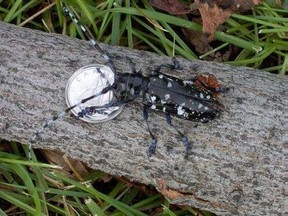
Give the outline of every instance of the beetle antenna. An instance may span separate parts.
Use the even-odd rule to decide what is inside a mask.
[[[81,30],[84,34],[85,36],[90,42],[93,46],[93,47],[97,49],[98,51],[102,56],[105,60],[107,64],[115,74],[117,74],[115,65],[114,64],[112,60],[107,53],[107,52],[102,49],[98,44],[98,43],[92,35],[87,29],[84,25],[82,25],[78,18],[77,18],[75,14],[70,8],[63,6],[63,11],[65,15],[69,15],[72,20]]]

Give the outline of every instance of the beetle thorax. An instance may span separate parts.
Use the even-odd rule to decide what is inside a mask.
[[[126,73],[121,75],[115,82],[117,86],[116,89],[116,94],[121,97],[125,97],[127,99],[134,99],[143,95],[143,92],[145,92],[147,88],[148,81],[146,77],[145,77],[141,74],[134,74]]]

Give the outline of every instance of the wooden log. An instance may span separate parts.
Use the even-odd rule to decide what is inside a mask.
[[[235,89],[219,97],[226,109],[218,119],[206,124],[185,121],[174,118],[174,123],[186,133],[193,145],[193,154],[186,159],[184,157],[184,148],[175,130],[167,125],[161,113],[151,112],[149,120],[158,140],[158,147],[154,156],[147,158],[146,151],[151,141],[145,123],[142,119],[142,108],[140,103],[132,103],[126,106],[124,110],[116,119],[100,124],[91,124],[66,116],[44,131],[33,147],[37,148],[59,150],[71,157],[85,162],[91,167],[116,176],[122,176],[132,181],[154,186],[175,204],[192,206],[219,214],[264,215],[281,215],[284,210],[284,158],[283,147],[288,141],[287,133],[288,127],[288,113],[287,107],[288,78],[242,67],[236,67],[212,62],[190,61],[178,58],[184,70],[169,70],[165,72],[183,79],[201,73],[214,74],[225,86],[233,86]],[[51,34],[0,23],[0,138],[27,144],[33,133],[49,118],[66,108],[64,93],[67,80],[80,67],[95,63],[105,63],[98,52],[87,42],[55,34]],[[119,71],[129,71],[129,65],[122,57],[128,55],[145,74],[158,65],[172,60],[168,57],[151,53],[102,44],[100,45],[112,55]]]

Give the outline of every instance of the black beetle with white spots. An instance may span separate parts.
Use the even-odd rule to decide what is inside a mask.
[[[74,23],[80,28],[91,43],[101,54],[104,59],[113,72],[115,77],[114,83],[110,84],[108,83],[106,87],[99,92],[82,100],[78,103],[61,112],[56,116],[46,122],[42,127],[37,130],[31,140],[33,143],[37,137],[46,128],[58,119],[62,117],[76,107],[78,107],[86,102],[106,93],[109,91],[113,91],[113,99],[107,104],[100,106],[90,106],[85,108],[78,113],[79,118],[97,113],[103,112],[103,109],[110,107],[115,107],[123,105],[133,101],[138,98],[142,99],[144,119],[147,125],[148,131],[152,139],[147,152],[148,157],[155,154],[157,143],[156,137],[152,132],[148,123],[148,110],[154,110],[164,112],[167,123],[177,131],[181,138],[185,148],[185,157],[191,153],[192,147],[188,139],[172,122],[171,115],[191,121],[197,121],[205,123],[219,116],[220,112],[224,110],[224,106],[216,99],[216,93],[225,92],[230,88],[215,88],[200,80],[196,76],[186,80],[182,80],[165,74],[160,72],[161,68],[165,67],[173,70],[180,68],[180,63],[173,56],[171,64],[164,64],[160,65],[153,70],[149,76],[145,76],[140,72],[136,70],[134,65],[130,59],[126,58],[131,63],[132,73],[118,73],[112,60],[106,52],[102,50],[94,38],[78,20],[72,11],[66,7],[63,8],[65,14],[70,16]]]

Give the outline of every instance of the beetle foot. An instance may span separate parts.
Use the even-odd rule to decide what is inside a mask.
[[[185,154],[184,158],[187,159],[190,154],[191,156],[192,152],[192,146],[187,137],[185,136],[183,136],[182,139],[183,144],[185,148]]]
[[[148,157],[150,157],[154,154],[155,154],[156,149],[157,145],[157,140],[153,139],[150,144],[149,149],[148,148],[147,153]]]

